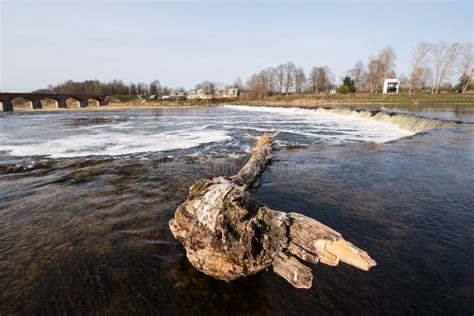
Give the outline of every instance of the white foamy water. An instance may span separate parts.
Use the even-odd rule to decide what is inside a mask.
[[[222,131],[193,131],[189,130],[178,134],[145,135],[141,134],[129,135],[122,133],[115,133],[111,132],[70,136],[64,138],[41,141],[26,145],[10,145],[0,146],[0,150],[5,150],[14,156],[30,156],[34,155],[47,156],[54,158],[78,157],[96,155],[109,155],[113,156],[146,152],[157,152],[191,148],[206,143],[223,141],[231,138]]]
[[[295,132],[302,135],[309,136],[316,136],[336,142],[353,141],[361,141],[381,143],[412,135],[415,133],[404,130],[395,125],[384,122],[380,122],[355,116],[349,116],[329,113],[323,110],[306,109],[294,107],[274,107],[256,106],[234,105],[225,105],[224,107],[230,109],[258,113],[270,113],[279,117],[284,118],[295,123],[295,128],[283,128],[279,131],[292,133]],[[309,128],[300,129],[308,124]],[[328,135],[321,134],[321,132],[328,132]],[[337,133],[337,135],[331,135],[331,132]]]
[[[281,131],[278,140],[280,145],[294,144],[305,145],[319,143],[330,143],[339,144],[353,142],[368,142],[383,143],[413,134],[403,130],[392,124],[355,117],[295,108],[240,106],[227,106],[203,109],[165,109],[100,111],[63,111],[55,113],[39,113],[7,114],[0,118],[0,155],[15,156],[44,156],[53,158],[104,155],[116,156],[129,154],[183,150],[188,154],[218,154],[239,155],[248,151],[252,144],[244,137],[245,133],[258,134],[265,132]]]

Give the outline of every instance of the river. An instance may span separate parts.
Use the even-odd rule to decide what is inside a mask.
[[[392,124],[357,117],[300,109],[226,106],[213,108],[112,110],[0,113],[0,313],[49,314],[132,314],[294,314],[472,314],[474,286],[474,112],[472,107],[423,107],[414,109],[422,116],[463,121],[458,125],[435,129],[416,134]],[[316,219],[342,233],[344,237],[369,253],[379,264],[367,273],[342,264],[336,267],[309,264],[315,277],[310,290],[296,290],[269,270],[228,283],[215,280],[195,270],[188,262],[180,243],[173,238],[167,225],[177,206],[187,195],[189,186],[198,178],[234,174],[245,162],[253,143],[245,137],[245,133],[257,135],[265,131],[279,131],[276,155],[253,195],[273,209],[299,212]]]

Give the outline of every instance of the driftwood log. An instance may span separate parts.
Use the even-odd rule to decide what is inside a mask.
[[[198,180],[192,186],[188,197],[177,209],[174,217],[169,224],[172,234],[183,244],[188,259],[196,269],[217,279],[228,281],[259,272],[266,267],[273,266],[273,271],[297,288],[310,288],[312,284],[312,271],[296,258],[313,263],[319,262],[335,267],[340,261],[365,271],[376,265],[375,261],[365,252],[344,239],[341,234],[313,219],[297,213],[288,213],[272,210],[255,200],[247,191],[256,184],[271,158],[273,140],[276,134],[265,134],[258,138],[250,137],[258,141],[252,152],[249,160],[238,173],[230,177],[216,177],[212,179]]]

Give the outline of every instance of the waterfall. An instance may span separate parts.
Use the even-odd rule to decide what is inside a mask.
[[[422,117],[412,113],[396,112],[381,110],[358,109],[342,108],[330,108],[318,107],[313,109],[318,112],[330,113],[364,118],[397,125],[399,128],[416,133],[426,131],[435,128],[454,126],[462,123],[458,121],[451,121],[432,118]]]
[[[384,109],[353,108],[345,107],[306,106],[289,105],[287,106],[275,105],[257,105],[259,106],[239,104],[240,105],[223,105],[228,108],[243,109],[250,111],[260,111],[282,113],[294,112],[294,113],[307,111],[322,114],[331,114],[349,116],[357,118],[372,120],[392,124],[403,130],[413,133],[421,132],[436,128],[454,126],[463,123],[459,121],[447,120],[425,117],[415,113],[396,111],[392,111]]]

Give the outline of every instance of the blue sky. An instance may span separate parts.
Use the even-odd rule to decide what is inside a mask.
[[[314,66],[329,65],[338,78],[359,59],[366,61],[368,56],[374,55],[383,47],[391,45],[397,53],[397,73],[408,73],[411,50],[419,42],[457,41],[464,42],[473,41],[473,1],[372,1],[368,2],[352,1],[280,1],[276,2],[264,1],[185,1],[173,2],[151,1],[16,1],[0,0],[0,49],[0,91],[28,91],[67,80],[97,79],[102,80],[120,79],[129,82],[160,80],[165,86],[190,88],[204,80],[231,83],[239,76],[245,80],[251,74],[269,66],[291,61],[307,70]]]

